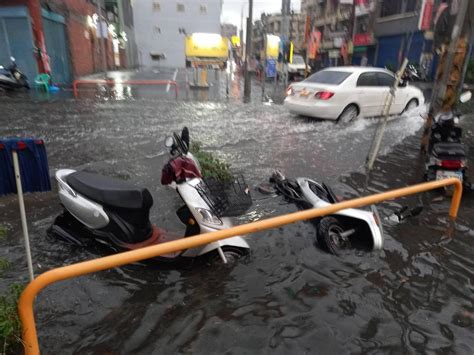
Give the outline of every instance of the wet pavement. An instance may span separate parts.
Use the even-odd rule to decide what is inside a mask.
[[[298,353],[445,353],[470,354],[474,352],[473,256],[474,218],[474,197],[465,193],[458,221],[454,225],[447,219],[450,199],[437,192],[381,203],[382,214],[387,216],[402,205],[425,205],[422,215],[395,226],[384,219],[386,233],[384,250],[375,252],[354,252],[339,259],[316,248],[314,226],[310,223],[301,223],[249,236],[252,252],[231,268],[196,267],[183,269],[153,264],[133,265],[59,283],[45,289],[37,299],[35,310],[40,343],[44,353],[202,353]],[[266,180],[275,168],[290,177],[307,176],[326,181],[342,196],[349,198],[421,182],[422,162],[419,156],[419,139],[422,122],[418,112],[392,119],[388,124],[382,151],[367,187],[363,167],[371,141],[378,124],[376,119],[359,120],[348,126],[292,116],[280,105],[260,103],[258,99],[248,106],[227,97],[169,99],[145,96],[157,93],[143,91],[137,98],[120,100],[83,98],[79,100],[63,98],[0,98],[2,136],[35,136],[45,138],[52,173],[59,168],[83,169],[126,179],[149,188],[155,201],[151,214],[151,220],[166,230],[185,232],[174,212],[182,204],[175,192],[160,185],[161,169],[167,158],[163,142],[164,136],[187,125],[195,139],[242,171],[252,187]],[[104,255],[104,250],[74,247],[48,238],[45,231],[62,210],[54,192],[25,196],[36,272]],[[7,257],[14,267],[1,278],[0,289],[4,291],[11,282],[27,281],[16,196],[0,197],[0,222],[8,227],[8,237],[1,242],[1,255]],[[256,220],[298,210],[280,198],[254,193],[254,206],[240,221]],[[463,120],[465,141],[471,147],[474,143],[474,115]],[[472,151],[469,163],[474,164]]]

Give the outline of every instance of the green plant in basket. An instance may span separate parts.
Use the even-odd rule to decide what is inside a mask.
[[[204,178],[213,178],[217,180],[226,182],[232,180],[232,175],[230,171],[230,165],[226,163],[222,160],[217,157],[212,153],[203,151],[201,147],[202,146],[200,142],[192,142],[190,147],[190,151],[199,162],[201,166],[201,172]]]

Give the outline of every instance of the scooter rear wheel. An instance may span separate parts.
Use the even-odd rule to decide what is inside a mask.
[[[345,238],[340,235],[345,231],[337,219],[333,217],[323,217],[317,227],[317,240],[320,246],[323,250],[327,251],[332,254],[336,255],[340,255],[341,251],[351,248],[351,244],[348,238]]]

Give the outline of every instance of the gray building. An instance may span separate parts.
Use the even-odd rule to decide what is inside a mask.
[[[222,8],[222,0],[179,0],[175,1],[163,0],[134,0],[133,5],[134,25],[140,65],[146,67],[162,66],[167,67],[185,67],[185,35],[195,33],[212,33],[221,34],[220,20]]]

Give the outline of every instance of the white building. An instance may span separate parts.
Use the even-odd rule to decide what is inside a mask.
[[[133,0],[133,10],[136,40],[138,49],[140,65],[147,67],[159,66],[170,67],[185,67],[185,35],[199,32],[221,34],[220,20],[222,8],[222,0]]]

